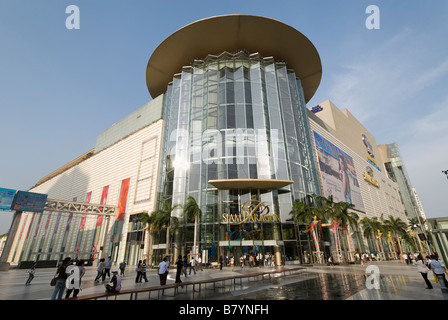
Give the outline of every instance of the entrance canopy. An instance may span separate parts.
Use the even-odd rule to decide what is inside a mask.
[[[290,180],[268,179],[224,179],[222,180],[209,180],[208,183],[219,189],[229,190],[234,189],[257,189],[274,190],[282,188],[289,185],[295,182]]]

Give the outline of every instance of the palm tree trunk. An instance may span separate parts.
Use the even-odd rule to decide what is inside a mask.
[[[167,257],[169,255],[170,239],[170,226],[167,227],[166,238],[166,253]]]
[[[198,218],[196,215],[195,219],[194,230],[194,237],[193,250],[193,254],[196,255],[197,251],[196,253],[197,247],[197,232]]]

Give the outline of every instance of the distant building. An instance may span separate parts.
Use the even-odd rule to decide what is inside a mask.
[[[400,193],[401,199],[405,208],[405,213],[408,218],[412,218],[421,217],[420,212],[415,195],[412,189],[412,185],[402,158],[398,145],[395,142],[390,144],[385,144],[378,146],[384,160],[384,165],[389,177],[398,184]]]
[[[441,217],[439,218],[431,218],[427,219],[430,226],[430,230],[432,237],[434,247],[436,251],[439,255],[439,257],[447,266],[448,262],[448,217]]]

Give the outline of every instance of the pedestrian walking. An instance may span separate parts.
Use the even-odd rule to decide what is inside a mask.
[[[232,256],[230,260],[231,270],[232,271],[234,271],[234,257]]]
[[[102,281],[106,281],[105,280],[107,274],[108,278],[109,280],[111,276],[110,273],[110,272],[112,265],[112,263],[111,256],[109,256],[107,261],[105,262],[103,275],[102,276]]]
[[[439,261],[437,256],[433,255],[431,257],[431,269],[433,272],[435,277],[437,277],[438,281],[441,285],[443,288],[443,285],[448,288],[448,284],[445,275],[446,271],[447,273],[445,266]]]
[[[187,276],[188,278],[187,274],[187,270],[188,264],[187,255],[184,255],[183,260],[183,272],[186,278]]]
[[[123,277],[124,277],[125,273],[126,263],[124,259],[123,262],[121,262],[119,266],[120,272],[120,276]]]
[[[160,281],[160,285],[166,285],[166,282],[169,271],[169,263],[168,256],[166,256],[158,266],[157,268]]]
[[[148,281],[146,274],[147,265],[146,264],[146,259],[144,259],[142,263],[142,267],[141,276],[140,283],[142,278],[143,279],[145,280],[145,282],[149,282]]]
[[[142,271],[143,267],[142,264],[142,260],[139,260],[136,270],[137,275],[136,276],[135,283],[140,283],[141,281],[142,275]]]
[[[180,278],[183,268],[184,263],[181,255],[180,256],[179,254],[178,259],[176,262],[176,274],[175,283],[182,283],[181,279]]]
[[[244,266],[244,258],[242,255],[240,258],[240,265],[242,269]]]
[[[417,260],[414,261],[414,265],[417,265],[417,271],[420,272],[427,286],[427,289],[433,289],[433,287],[431,283],[428,279],[428,278],[427,274],[430,270],[425,263],[421,254],[420,253],[417,257]]]
[[[219,262],[220,266],[220,270],[222,270],[223,265],[224,261],[223,262],[223,258],[221,255]]]
[[[196,261],[195,260],[194,256],[192,256],[190,262],[189,276],[190,274],[191,276],[191,270],[193,270],[195,275],[196,275],[195,266]]]
[[[78,285],[77,287],[75,286],[72,288],[67,288],[65,298],[69,298],[72,292],[73,292],[73,298],[76,298],[78,294],[81,289],[81,280],[85,273],[84,260],[80,260],[76,262],[76,267],[78,270],[78,274],[79,278],[77,281],[78,281]],[[75,280],[76,281],[76,279],[72,279],[72,282],[71,282],[73,285]]]
[[[202,260],[201,255],[199,255],[198,260],[198,271],[203,271],[202,266]]]
[[[35,271],[35,270],[37,263],[33,263],[33,264],[28,271],[29,276],[25,284],[26,285],[30,285],[32,280],[34,279]]]
[[[53,293],[51,297],[51,300],[61,299],[63,295],[66,285],[66,280],[68,275],[66,273],[66,268],[70,265],[71,261],[71,257],[66,257],[61,264],[57,269],[57,271],[55,277],[56,281],[55,286]]]
[[[97,282],[99,282],[99,279],[102,278],[102,275],[104,271],[104,267],[105,261],[104,263],[105,259],[103,257],[102,260],[101,258],[97,267],[97,275],[94,281]]]
[[[106,291],[107,292],[119,292],[121,289],[121,277],[118,273],[118,270],[114,270],[113,269],[112,274],[113,275],[111,281],[112,285],[109,284],[105,285]]]

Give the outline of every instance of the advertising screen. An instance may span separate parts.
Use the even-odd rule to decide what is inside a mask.
[[[12,210],[24,211],[33,212],[43,212],[48,195],[44,194],[34,193],[22,191],[18,191],[13,205]]]
[[[16,190],[1,188],[0,189],[0,209],[6,210],[10,210],[12,206],[13,202],[16,192]]]
[[[322,182],[325,196],[328,197],[332,194],[334,202],[347,202],[353,204],[356,210],[365,211],[356,172],[354,165],[353,158],[347,154],[314,131],[314,137],[318,158],[319,166],[322,178]]]

